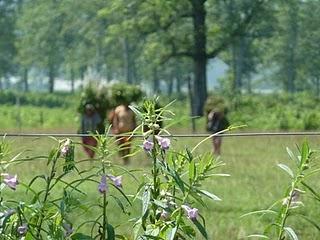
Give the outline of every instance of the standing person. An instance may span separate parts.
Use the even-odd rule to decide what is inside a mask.
[[[218,111],[212,110],[208,113],[207,118],[207,131],[208,131],[214,134],[215,133],[219,132],[225,129],[229,126],[229,122],[227,118],[226,117],[226,111]],[[213,139],[213,144],[214,154],[219,155],[221,154],[221,150],[222,138],[219,136],[214,136]]]
[[[127,134],[131,132],[135,129],[136,125],[135,115],[133,111],[130,109],[128,104],[122,104],[118,106],[109,114],[109,120],[112,125],[111,130],[113,134]],[[120,147],[119,155],[123,158],[124,162],[124,164],[128,164],[129,162],[130,147],[131,143],[132,137],[128,136],[121,136],[117,137],[117,142]]]
[[[87,104],[85,105],[84,114],[82,115],[81,124],[81,132],[82,134],[95,133],[98,129],[98,127],[101,122],[101,118],[92,104]],[[83,136],[82,139],[83,146],[85,151],[90,158],[93,158],[95,154],[93,148],[97,146],[97,140],[92,136]]]

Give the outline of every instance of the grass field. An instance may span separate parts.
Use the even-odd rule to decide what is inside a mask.
[[[287,146],[296,152],[296,144],[300,144],[305,138],[299,137],[242,137],[238,138],[224,138],[223,143],[223,151],[221,159],[226,165],[217,171],[229,173],[231,177],[221,177],[205,183],[206,188],[223,199],[219,202],[208,202],[208,209],[200,208],[201,213],[207,218],[207,228],[210,239],[239,239],[249,234],[260,233],[264,226],[268,223],[267,219],[256,216],[250,216],[246,218],[239,218],[243,214],[256,210],[265,209],[275,201],[283,197],[284,192],[290,181],[286,174],[275,165],[281,162],[291,164],[286,151]],[[14,152],[30,149],[25,154],[30,156],[47,154],[53,142],[50,138],[8,138],[12,145]],[[45,163],[37,161],[17,165],[9,169],[9,173],[17,173],[21,181],[26,183],[36,175],[47,171]],[[111,201],[108,209],[110,221],[116,225],[121,224],[120,229],[130,234],[133,225],[127,220],[140,211],[140,202],[136,201],[130,210],[132,212],[131,216],[121,215]],[[309,225],[298,217],[289,223],[296,231],[301,239],[318,239],[319,233],[315,228]],[[320,221],[319,206],[307,196],[303,196],[304,207],[299,210],[318,222]],[[136,175],[141,178],[144,171],[148,171],[151,165],[142,151],[133,158],[129,168],[143,170]],[[88,194],[86,198],[79,196],[79,199],[85,203],[97,200],[99,196],[96,185],[89,183],[82,187]],[[201,139],[193,138],[182,138],[172,142],[172,146],[177,150],[187,146],[191,147],[198,143]],[[90,209],[90,211],[73,216],[75,227],[82,219],[94,219],[96,215],[96,209]],[[126,193],[135,193],[138,184],[127,175],[124,179],[124,189]],[[3,192],[5,196],[31,201],[21,188],[16,193],[7,189]],[[199,148],[198,152],[211,151],[211,144],[209,140]],[[313,137],[308,139],[313,148],[319,149],[319,138]],[[85,157],[81,148],[79,146],[76,150],[76,160],[81,159]],[[96,163],[92,162],[78,167],[82,169],[94,166]],[[318,191],[320,185],[316,178],[311,180]],[[121,160],[115,157],[114,162],[121,164]],[[81,231],[90,231],[87,227]],[[70,176],[71,180],[76,176]],[[138,138],[135,143],[139,144]],[[200,235],[197,239],[201,239]]]

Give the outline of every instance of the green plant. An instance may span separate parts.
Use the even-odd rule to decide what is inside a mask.
[[[278,167],[284,171],[289,176],[291,181],[285,192],[283,197],[270,206],[268,209],[256,211],[243,215],[244,216],[255,214],[261,214],[262,216],[271,216],[271,221],[265,228],[263,234],[254,234],[247,237],[252,237],[270,239],[284,240],[286,239],[295,240],[299,239],[298,236],[293,227],[288,224],[290,218],[297,218],[309,222],[320,231],[320,227],[317,222],[311,219],[305,214],[298,211],[303,205],[303,197],[308,194],[318,202],[320,201],[320,195],[308,182],[309,178],[320,171],[320,169],[315,161],[317,160],[316,152],[310,149],[306,140],[301,147],[299,156],[295,156],[289,148],[287,149],[290,159],[294,161],[296,168],[295,172],[289,166],[282,163],[278,164]]]

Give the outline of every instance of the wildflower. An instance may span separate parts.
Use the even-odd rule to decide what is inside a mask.
[[[152,150],[154,146],[154,143],[152,141],[148,140],[144,140],[143,145],[144,150],[148,152]]]
[[[19,235],[23,236],[27,233],[28,229],[27,223],[26,225],[25,223],[23,224],[17,228],[17,231]]]
[[[122,176],[118,176],[108,175],[109,179],[113,182],[116,187],[121,188],[122,188]]]
[[[102,175],[101,180],[98,186],[98,189],[100,193],[106,193],[108,191],[108,187],[106,177],[106,175]]]
[[[67,139],[63,145],[60,151],[61,155],[64,157],[66,157],[68,154],[70,150],[71,140],[69,139]]]
[[[16,190],[16,187],[19,183],[17,179],[17,175],[13,176],[14,175],[10,175],[6,173],[0,175],[3,176],[4,176],[4,183],[10,188],[14,190]]]
[[[170,215],[169,212],[165,211],[167,210],[162,210],[160,217],[164,220],[167,220],[168,219]]]
[[[159,146],[160,144],[161,149],[165,150],[169,149],[170,144],[170,140],[169,138],[165,138],[158,136],[156,136]]]
[[[181,207],[186,211],[187,215],[187,216],[190,220],[195,221],[197,219],[198,215],[198,209],[196,208],[192,208],[186,205],[182,205]]]
[[[71,225],[67,223],[63,223],[63,227],[65,231],[65,235],[64,233],[65,237],[66,237],[70,236],[73,232],[74,230]]]

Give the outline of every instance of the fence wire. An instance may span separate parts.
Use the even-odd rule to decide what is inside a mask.
[[[219,134],[216,136],[223,137],[257,137],[280,136],[320,136],[320,132],[315,132],[309,131],[311,132],[249,132],[231,133],[227,133]],[[93,136],[92,134],[87,134],[65,133],[0,133],[0,137],[57,137],[65,137],[78,138],[82,137]],[[199,133],[193,134],[184,134],[160,135],[164,137],[177,138],[201,138],[208,137],[213,134]],[[108,134],[108,137],[135,137],[142,138],[146,136],[142,134],[117,134],[119,135],[112,134]]]

